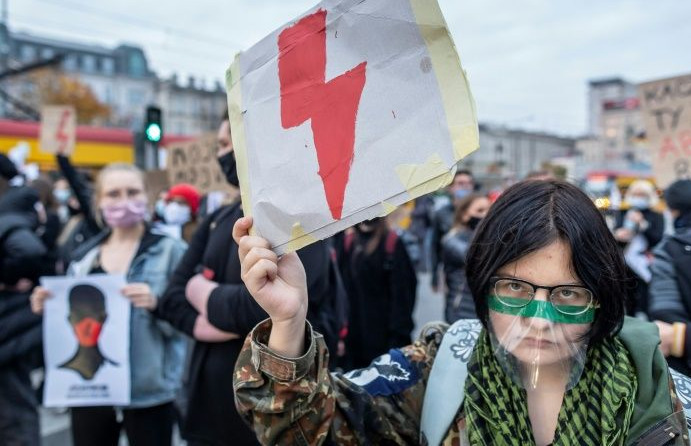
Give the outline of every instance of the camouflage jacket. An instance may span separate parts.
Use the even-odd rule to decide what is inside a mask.
[[[262,444],[303,445],[335,444],[342,445],[404,445],[427,444],[420,434],[422,408],[430,372],[448,325],[443,323],[427,324],[414,344],[398,349],[394,349],[374,360],[370,367],[343,374],[328,372],[328,352],[321,336],[306,325],[306,339],[307,351],[302,357],[294,359],[283,358],[270,351],[267,346],[271,325],[268,319],[258,325],[247,338],[235,367],[234,386],[238,411],[253,428]],[[660,420],[634,443],[640,445],[687,444],[689,437],[668,443],[670,428],[687,435],[682,411],[668,419]],[[467,445],[464,413],[460,407],[441,444],[446,446]],[[682,410],[682,403],[691,403],[691,380],[682,381],[685,393],[677,398],[671,378],[670,385],[676,412]]]

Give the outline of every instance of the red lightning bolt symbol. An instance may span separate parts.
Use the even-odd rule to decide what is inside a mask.
[[[355,124],[361,96],[366,80],[366,61],[326,83],[325,77],[326,65],[326,11],[320,10],[301,19],[294,25],[282,31],[278,37],[279,55],[278,63],[281,97],[281,114],[282,126],[286,129],[298,126],[310,118],[319,167],[319,174],[322,180],[327,200],[333,219],[341,219],[345,191],[354,154]]]
[[[60,143],[58,149],[58,153],[63,154],[66,148],[66,144],[67,144],[69,140],[69,136],[65,132],[65,128],[67,125],[67,121],[70,116],[70,110],[63,110],[58,128],[56,134],[56,138]]]

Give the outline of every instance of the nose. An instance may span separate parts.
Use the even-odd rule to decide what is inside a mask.
[[[525,320],[526,325],[530,326],[534,331],[541,331],[545,330],[551,326],[552,322],[542,317],[530,317]],[[549,299],[549,295],[547,290],[543,289],[539,289],[535,292],[534,300],[547,302]]]

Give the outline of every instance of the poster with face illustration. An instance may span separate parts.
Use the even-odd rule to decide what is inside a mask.
[[[254,217],[254,231],[268,240],[277,254],[292,251],[363,221],[388,214],[401,204],[450,184],[458,161],[479,147],[479,134],[474,104],[468,83],[439,5],[433,0],[324,0],[303,15],[281,27],[238,56],[226,73],[230,121],[244,212]]]
[[[44,405],[48,407],[61,407],[115,405],[128,405],[130,401],[130,375],[129,352],[130,328],[130,302],[119,291],[127,284],[123,276],[99,274],[82,277],[43,277],[40,284],[52,293],[52,297],[45,301],[44,314],[44,356],[46,373],[44,395]]]

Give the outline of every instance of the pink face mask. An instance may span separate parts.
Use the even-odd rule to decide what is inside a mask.
[[[146,200],[126,200],[116,204],[105,206],[101,208],[106,223],[111,227],[132,227],[145,220],[147,213],[147,204]]]

